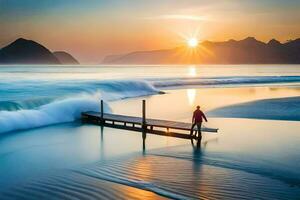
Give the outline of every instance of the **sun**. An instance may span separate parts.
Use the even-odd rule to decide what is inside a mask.
[[[187,45],[192,48],[194,48],[198,46],[199,42],[197,38],[191,38],[187,40]]]

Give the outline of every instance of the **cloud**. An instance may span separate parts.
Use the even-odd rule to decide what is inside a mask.
[[[170,14],[168,15],[162,15],[151,17],[147,17],[143,19],[152,20],[181,20],[198,21],[206,21],[210,19],[206,16],[190,15],[180,15]]]

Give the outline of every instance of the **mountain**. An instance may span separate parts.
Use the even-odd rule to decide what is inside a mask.
[[[114,64],[300,64],[300,39],[292,40],[283,44],[278,41],[273,39],[266,43],[257,40],[253,37],[249,37],[239,41],[232,40],[221,42],[204,41],[195,49],[184,47],[179,47],[171,49],[148,51],[138,51],[123,55],[111,56],[104,57],[103,63]]]
[[[45,47],[34,41],[21,38],[17,39],[17,40],[5,47],[0,50],[0,63],[3,64],[60,64],[59,60]]]
[[[66,52],[62,51],[55,51],[57,52],[53,52],[53,55],[58,59],[61,64],[67,64],[74,65],[78,65],[79,63],[73,56]]]
[[[104,58],[103,63],[122,64],[159,64],[168,63],[169,61],[169,57],[173,57],[172,56],[175,52],[174,48],[169,50],[164,50],[144,51],[140,51],[131,53],[124,55],[114,55],[108,56]]]
[[[118,55],[109,55],[104,58],[102,62],[105,63],[109,63],[115,60],[121,59],[124,55],[120,54]]]
[[[0,64],[57,64],[79,64],[79,62],[71,55],[66,52],[60,51],[52,52],[42,45],[34,41],[20,38],[15,41],[0,50]]]

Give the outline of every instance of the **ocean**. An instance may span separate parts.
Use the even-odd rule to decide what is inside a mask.
[[[300,134],[300,65],[220,65],[154,66],[19,66],[0,66],[0,199],[162,199],[166,198],[177,199],[299,199],[300,195]],[[142,137],[141,133],[83,124],[80,120],[81,111],[99,111],[101,98],[105,103],[105,112],[141,116],[141,102],[144,98],[147,103],[147,117],[190,122],[193,110],[199,104],[208,117],[208,122],[203,125],[220,129],[218,134],[204,133],[200,150],[187,140],[147,134],[146,149],[142,149]]]

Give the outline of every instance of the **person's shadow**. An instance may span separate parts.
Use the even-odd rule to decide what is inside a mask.
[[[209,140],[207,140],[202,143],[200,142],[203,141],[199,138],[196,139],[192,138],[191,137],[191,142],[193,149],[193,157],[194,161],[199,162],[197,161],[201,161],[201,159],[208,143],[213,143],[218,142],[218,138],[214,138]]]
[[[201,149],[201,139],[196,139],[197,143],[196,141],[196,145],[194,139],[195,138],[191,138],[191,143],[195,152],[196,149],[197,151]]]
[[[201,140],[197,139],[191,138],[192,150],[192,164],[191,169],[192,169],[191,173],[193,173],[192,179],[191,180],[191,184],[196,187],[200,187],[199,180],[201,180],[203,175],[203,171],[202,173],[203,167],[203,150],[201,146]]]
[[[193,147],[194,151],[200,151],[202,146],[201,143],[202,140],[198,138],[196,140],[195,138],[196,142],[195,144],[194,138],[191,138],[191,143]],[[218,138],[212,138],[214,139],[207,140],[203,142],[203,147],[205,148],[208,143],[218,142]]]

